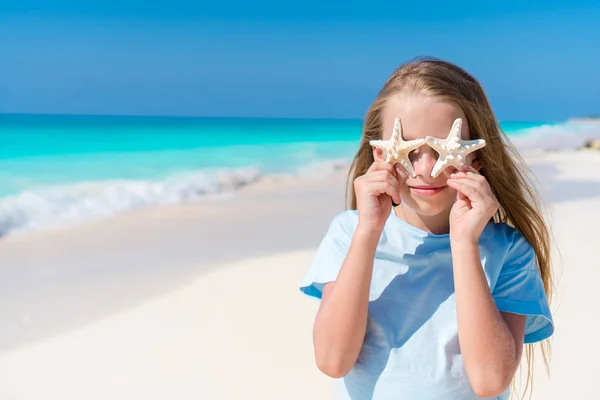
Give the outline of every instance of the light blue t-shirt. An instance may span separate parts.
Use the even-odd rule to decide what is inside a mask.
[[[392,210],[383,230],[375,255],[370,293],[367,329],[362,349],[354,368],[343,378],[338,381],[338,399],[367,400],[462,400],[479,399],[472,390],[465,370],[459,345],[454,285],[449,235],[437,235],[425,232],[403,221]],[[525,338],[525,343],[537,342],[550,336],[554,329],[552,318],[535,258],[533,249],[519,232],[506,224],[497,224],[490,222],[480,236],[480,257],[494,299],[499,310],[527,316]],[[339,212],[333,219],[301,284],[301,291],[320,300],[324,284],[335,280],[345,258],[359,218],[356,209]],[[507,399],[510,389],[497,399]]]

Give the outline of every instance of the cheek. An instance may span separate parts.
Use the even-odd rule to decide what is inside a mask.
[[[457,197],[457,191],[449,187],[447,187],[445,191],[445,200],[447,204],[452,204],[456,201]]]

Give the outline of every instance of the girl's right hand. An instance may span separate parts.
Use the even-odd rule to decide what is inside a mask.
[[[358,225],[360,229],[369,232],[380,234],[389,216],[392,200],[397,204],[401,203],[400,196],[401,184],[403,180],[402,174],[392,165],[384,161],[375,161],[370,167],[365,174],[355,179],[353,184],[357,200],[357,206],[359,221]]]

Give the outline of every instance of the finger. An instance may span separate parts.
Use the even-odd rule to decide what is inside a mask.
[[[398,191],[388,182],[374,182],[372,187],[376,195],[386,194],[390,196],[394,202],[398,204],[400,203],[400,199]]]
[[[406,181],[408,179],[409,175],[405,168],[399,163],[396,163],[394,166],[396,173],[396,175],[398,179],[400,184],[403,185]]]
[[[386,171],[382,171],[387,175],[383,178],[386,179],[394,188],[395,192],[395,196],[392,197],[394,205],[399,205],[401,201],[399,193],[400,193],[402,186],[404,183],[403,179],[397,175],[395,175],[391,174]]]
[[[455,177],[449,180],[454,180],[462,182],[467,185],[469,185],[477,189],[479,193],[483,196],[483,199],[495,203],[496,199],[493,193],[489,184],[484,176],[468,172],[466,173],[457,173]]]
[[[387,168],[379,170],[376,170],[376,166],[373,166],[375,170],[364,175],[364,182],[386,182],[394,187],[394,191],[391,195],[392,199],[396,204],[400,204],[400,198],[399,194],[400,188],[400,184],[397,177]],[[393,166],[387,162],[387,166],[391,167],[392,171],[394,170]]]
[[[375,161],[370,167],[367,172],[372,172],[382,170],[386,170],[392,173],[395,173],[395,169],[394,169],[392,164],[384,161]]]
[[[485,193],[484,190],[485,189],[481,182],[478,181],[471,178],[472,177],[466,176],[468,177],[450,179],[447,181],[454,181],[459,183],[473,188],[479,192],[483,195]]]
[[[465,179],[465,178],[473,180],[480,183],[487,183],[487,179],[477,171],[475,169],[474,171],[458,172],[451,174],[450,177],[452,179]]]
[[[397,189],[399,189],[399,183],[397,177],[386,170],[382,170],[378,171],[375,171],[369,174],[366,178],[368,182],[375,182],[382,181],[387,182],[393,185]]]
[[[485,210],[490,212],[490,216],[494,214],[498,209],[499,205],[494,195],[489,190],[489,186],[485,187],[472,180],[466,179],[451,179],[447,181],[449,186],[466,196],[472,205],[477,205],[480,210]],[[459,194],[459,199],[463,199],[462,198]]]
[[[380,181],[384,182],[388,184],[392,187],[393,192],[392,194],[388,193],[391,196],[395,203],[399,204],[400,202],[399,192],[400,190],[398,181],[396,177],[390,174],[386,171],[380,171],[384,173],[384,175]]]
[[[485,203],[485,197],[480,191],[478,185],[471,181],[467,179],[451,179],[446,182],[449,186],[461,192],[466,196],[473,202]]]

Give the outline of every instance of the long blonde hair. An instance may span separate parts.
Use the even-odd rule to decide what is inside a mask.
[[[534,249],[545,291],[550,302],[552,296],[553,286],[550,258],[550,231],[545,221],[537,192],[529,169],[498,123],[488,99],[480,83],[472,76],[460,67],[446,61],[430,58],[420,58],[407,62],[396,69],[388,79],[369,108],[364,119],[362,136],[359,147],[350,167],[346,189],[346,193],[350,195],[349,206],[352,210],[357,208],[356,196],[352,184],[355,179],[365,173],[374,161],[370,140],[382,138],[382,111],[388,99],[402,92],[411,92],[438,99],[457,103],[465,113],[472,139],[482,138],[487,142],[486,146],[478,151],[478,158],[484,163],[480,173],[485,176],[500,204],[499,209],[492,219],[497,223],[503,222],[512,226],[521,233]],[[527,363],[527,371],[524,395],[533,384],[534,344],[529,344],[524,347]],[[550,340],[545,340],[540,344],[546,370],[549,374]]]

